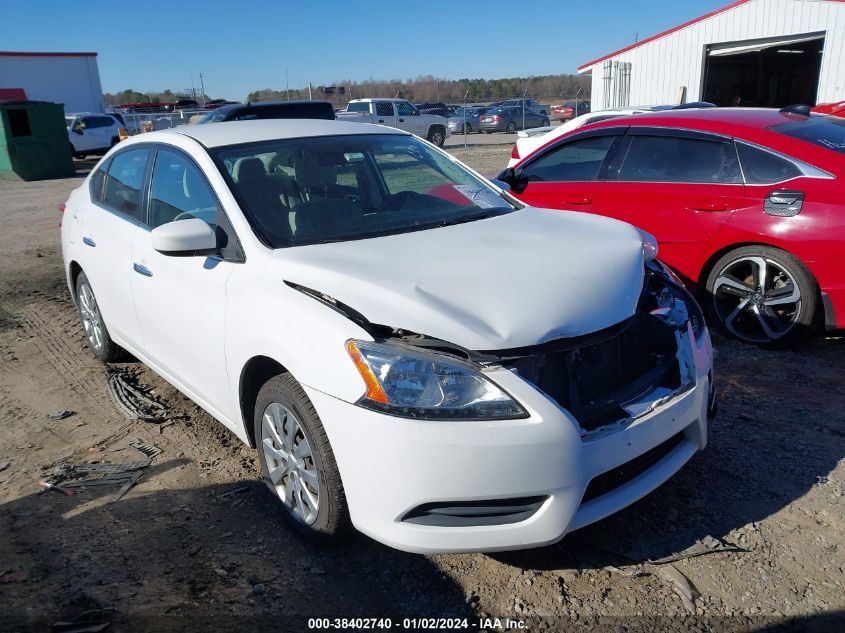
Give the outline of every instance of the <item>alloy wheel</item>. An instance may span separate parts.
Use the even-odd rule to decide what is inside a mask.
[[[78,296],[81,316],[86,336],[94,350],[99,352],[103,347],[104,341],[102,320],[96,300],[91,287],[87,284],[82,284]]]
[[[791,332],[799,321],[802,311],[802,298],[799,286],[790,272],[782,265],[768,257],[748,256],[729,262],[716,277],[712,291],[715,313],[726,329],[738,338],[751,342],[760,343],[778,340]]]
[[[320,479],[314,460],[310,444],[301,426],[294,413],[280,403],[272,402],[265,408],[262,419],[261,432],[264,457],[270,480],[282,502],[294,518],[307,525],[313,524],[318,515],[320,499]]]

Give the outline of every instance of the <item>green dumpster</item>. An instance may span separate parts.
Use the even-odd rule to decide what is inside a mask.
[[[22,180],[27,181],[69,177],[75,174],[62,104],[36,101],[15,101],[11,102],[0,102],[0,180]]]

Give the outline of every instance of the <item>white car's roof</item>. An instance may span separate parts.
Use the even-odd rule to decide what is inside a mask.
[[[216,147],[277,139],[323,136],[371,134],[388,134],[407,135],[407,132],[393,128],[365,123],[329,120],[305,119],[267,119],[259,120],[220,122],[198,125],[185,125],[170,129],[144,134],[142,139],[154,142],[157,138],[168,137],[176,134],[191,137],[206,147]]]

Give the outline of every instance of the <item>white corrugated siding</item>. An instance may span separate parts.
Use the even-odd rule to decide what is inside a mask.
[[[104,104],[96,56],[17,56],[1,55],[0,60],[0,88],[24,88],[29,99],[64,103],[65,112],[105,112]]]
[[[687,86],[687,101],[700,100],[705,47],[712,44],[816,32],[826,32],[817,98],[818,104],[845,100],[845,2],[825,0],[754,0],[613,57],[613,61],[632,63],[630,104],[653,104],[674,103],[679,87]],[[602,61],[583,71],[592,70],[592,102],[597,109],[603,102]]]

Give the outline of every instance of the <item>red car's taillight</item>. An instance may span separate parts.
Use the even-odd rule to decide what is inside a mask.
[[[513,159],[521,159],[518,149],[517,145],[515,144],[512,150],[511,157]]]
[[[491,117],[490,116],[491,120],[496,121],[501,120],[502,117],[498,115],[495,115]]]

